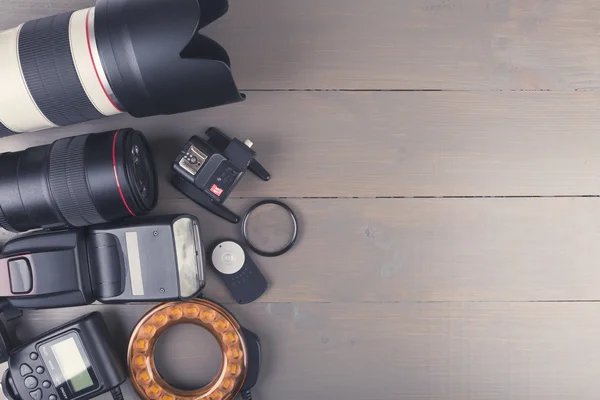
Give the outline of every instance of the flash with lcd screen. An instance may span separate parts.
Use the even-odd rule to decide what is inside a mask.
[[[24,345],[17,347],[9,352],[8,367],[2,378],[2,388],[6,397],[11,400],[85,400],[110,391],[115,399],[122,397],[119,387],[126,379],[127,375],[111,345],[112,341],[102,316],[96,312],[84,316],[67,324],[54,329]]]

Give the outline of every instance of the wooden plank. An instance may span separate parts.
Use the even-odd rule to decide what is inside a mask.
[[[125,115],[62,129],[5,138],[0,141],[2,152],[50,142],[56,138],[75,134],[133,126],[145,132],[152,143],[163,183],[161,188],[164,198],[182,198],[167,182],[171,162],[190,136],[202,132],[211,125],[220,127],[230,134],[253,140],[260,159],[273,175],[271,182],[263,183],[254,177],[247,177],[234,192],[235,197],[366,197],[411,196],[511,196],[598,195],[600,190],[600,133],[600,94],[592,93],[439,92],[435,93],[413,92],[341,93],[271,92],[253,93],[246,103],[191,113],[138,120]]]
[[[596,223],[600,218],[598,199],[545,198],[547,199],[287,199],[300,218],[300,238],[296,247],[286,255],[274,259],[252,255],[271,285],[260,301],[278,303],[296,302],[467,301],[544,301],[599,300],[600,269],[596,266],[600,255],[600,225]],[[238,225],[229,224],[186,200],[161,201],[156,214],[189,213],[199,215],[205,245],[208,249],[216,240],[229,238],[242,241]],[[231,296],[208,264],[206,296],[221,302],[231,302]],[[228,205],[240,214],[256,200],[231,200]],[[268,230],[266,237],[273,237],[275,230]]]
[[[264,354],[262,374],[254,393],[255,398],[268,400],[317,398],[363,400],[432,399],[596,399],[599,389],[600,350],[597,345],[600,307],[597,303],[431,303],[320,304],[292,303],[288,304],[257,304],[229,307],[242,324],[260,335]],[[117,307],[105,306],[26,313],[19,326],[22,337],[30,337],[91,310],[101,310],[109,322],[120,347],[125,348],[129,332],[148,307],[139,305]],[[175,336],[180,342],[166,345],[172,353],[164,367],[180,377],[189,377],[192,369],[204,374],[213,370],[219,359],[206,360],[214,345],[207,335],[196,336],[194,329]],[[130,388],[125,388],[126,399],[135,399]]]
[[[600,86],[600,45],[596,39],[597,23],[600,18],[600,7],[594,2],[582,0],[569,1],[451,0],[378,0],[368,1],[328,0],[256,0],[252,1],[232,0],[230,14],[205,31],[226,47],[232,57],[234,72],[240,87],[247,89],[369,89],[550,90],[597,90]],[[0,0],[0,29],[5,29],[34,18],[93,5],[92,0],[50,0],[43,2],[36,0]]]
[[[600,254],[600,227],[596,222],[600,217],[597,199],[541,199],[318,199],[286,200],[297,212],[301,221],[301,236],[296,248],[284,256],[270,259],[252,256],[272,285],[260,301],[268,302],[487,301],[599,300],[600,296],[596,282],[600,282],[600,269],[596,267]],[[242,239],[237,226],[229,224],[206,212],[187,200],[160,202],[157,213],[190,212],[200,217],[206,245],[223,238]],[[231,301],[230,297],[210,267],[206,295],[218,301]],[[229,204],[233,210],[241,213],[256,200],[233,200]]]

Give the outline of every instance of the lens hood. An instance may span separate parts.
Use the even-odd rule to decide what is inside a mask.
[[[96,5],[94,19],[95,37],[103,68],[110,85],[124,110],[136,117],[178,113],[243,101],[245,96],[238,91],[232,75],[228,53],[218,43],[200,34],[199,30],[219,18],[228,11],[228,0],[99,0]]]

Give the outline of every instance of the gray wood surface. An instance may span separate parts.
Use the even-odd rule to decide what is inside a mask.
[[[600,306],[596,303],[475,303],[471,302],[449,303],[278,303],[229,306],[242,323],[260,335],[264,345],[264,368],[260,383],[254,392],[256,399],[344,398],[373,400],[420,399],[566,399],[597,399],[599,387],[600,351],[596,345],[600,323]],[[203,335],[201,340],[186,339],[189,348],[179,345],[170,359],[171,367],[184,371],[178,380],[183,384],[191,374],[202,375],[213,369],[214,365],[206,365],[201,348],[213,349],[214,344]],[[115,335],[126,335],[148,307],[131,305],[126,307],[87,307],[76,312],[100,310],[111,323]],[[21,323],[21,330],[39,333],[73,317],[74,311],[28,312]],[[134,397],[127,386],[128,399]]]
[[[266,185],[253,177],[242,182],[233,196],[244,197],[276,196],[281,197],[390,197],[433,196],[527,196],[600,195],[600,160],[597,156],[600,145],[600,136],[597,132],[600,125],[600,93],[492,92],[252,92],[245,103],[175,116],[163,116],[140,120],[125,115],[72,127],[2,139],[1,148],[13,151],[29,146],[49,143],[57,138],[85,132],[106,130],[129,126],[140,129],[148,136],[157,155],[161,176],[168,175],[171,161],[190,136],[203,132],[209,126],[218,126],[233,135],[251,138],[260,159],[272,172],[273,180]],[[182,194],[164,184],[162,194],[166,198],[181,198]]]
[[[249,91],[246,103],[174,116],[137,120],[125,115],[72,127],[1,139],[0,151],[15,151],[75,134],[132,126],[147,133],[159,164],[162,194],[156,213],[189,212],[200,216],[205,243],[224,237],[240,238],[237,228],[213,217],[167,185],[170,161],[188,137],[212,126],[253,140],[261,160],[274,174],[269,184],[247,176],[227,205],[240,212],[262,197],[284,198],[301,216],[301,236],[297,249],[277,259],[255,258],[272,285],[263,298],[249,306],[236,306],[211,270],[205,295],[228,306],[244,325],[261,335],[265,364],[254,398],[272,400],[317,398],[358,400],[435,399],[595,399],[600,389],[599,319],[600,185],[600,94],[600,43],[597,37],[600,8],[595,2],[546,0],[373,0],[232,0],[230,14],[206,31],[229,49],[239,86]],[[211,337],[186,329],[172,332],[159,354],[163,366],[178,383],[188,386],[210,378],[218,363]],[[27,311],[17,330],[23,340],[92,310],[102,311],[123,353],[131,327],[151,305],[93,306],[75,309]],[[92,5],[91,0],[0,0],[0,30],[31,19]],[[12,236],[1,231],[0,243]],[[128,386],[125,398],[136,399]]]
[[[238,83],[245,89],[346,89],[543,90],[587,90],[600,88],[600,51],[596,38],[600,7],[594,1],[526,0],[374,0],[370,1],[350,0],[231,0],[231,12],[222,20],[207,29],[207,33],[220,41],[230,51]],[[0,5],[0,29],[8,28],[30,19],[94,5],[92,0],[1,0]]]

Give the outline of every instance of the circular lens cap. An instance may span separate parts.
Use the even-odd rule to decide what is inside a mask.
[[[256,254],[266,257],[274,257],[279,256],[287,252],[295,245],[298,235],[298,220],[296,215],[290,207],[280,201],[274,200],[263,200],[250,208],[244,217],[242,223],[242,234],[249,248]]]

